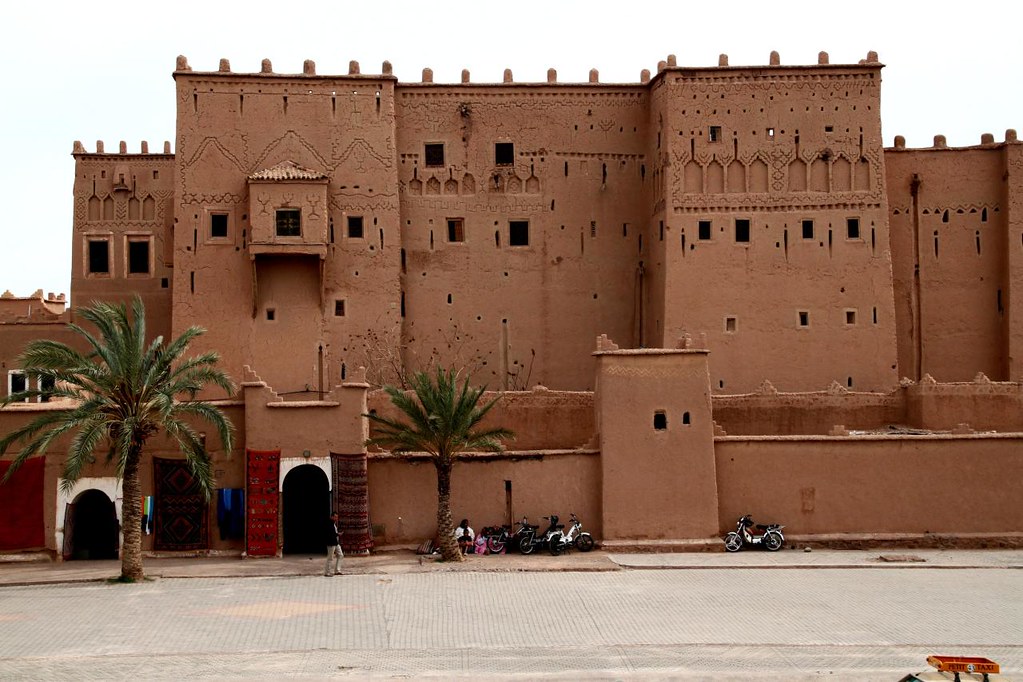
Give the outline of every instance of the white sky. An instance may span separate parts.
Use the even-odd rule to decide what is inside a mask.
[[[906,136],[907,146],[930,146],[934,134],[946,134],[950,146],[976,145],[985,131],[1003,141],[1005,128],[1023,129],[1023,50],[1020,29],[1023,5],[1019,0],[992,0],[911,2],[904,0],[694,2],[690,0],[610,2],[595,0],[488,2],[407,2],[178,0],[174,2],[26,1],[6,4],[0,15],[0,85],[0,188],[3,207],[0,244],[0,287],[23,297],[38,289],[69,293],[72,225],[73,140],[81,140],[90,152],[103,139],[109,153],[124,139],[130,152],[138,152],[143,139],[157,152],[174,136],[174,86],[171,76],[177,55],[184,54],[195,71],[216,71],[223,56],[236,72],[258,72],[262,58],[270,58],[277,73],[301,73],[304,59],[314,59],[319,74],[346,74],[349,60],[359,60],[363,73],[379,73],[383,60],[390,60],[399,81],[418,82],[423,67],[432,67],[435,82],[459,82],[462,68],[469,68],[474,82],[500,82],[504,68],[512,68],[516,81],[545,81],[547,67],[556,67],[560,81],[585,82],[590,68],[599,69],[601,82],[637,82],[642,68],[656,72],[657,62],[675,53],[680,66],[711,66],[724,51],[733,65],[767,64],[770,50],[779,50],[782,64],[815,64],[819,50],[827,51],[833,64],[856,63],[874,49],[883,63],[882,120],[885,146],[898,134]]]

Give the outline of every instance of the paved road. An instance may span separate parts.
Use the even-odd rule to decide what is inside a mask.
[[[0,587],[0,679],[117,679],[329,677],[453,677],[657,679],[892,680],[925,668],[925,656],[934,653],[988,656],[1023,680],[1023,571],[1011,569],[707,569],[699,570],[629,570],[576,573],[449,572],[301,577],[163,579],[140,585],[89,583]]]

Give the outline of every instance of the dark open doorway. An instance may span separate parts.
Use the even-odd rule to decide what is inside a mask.
[[[81,493],[69,508],[70,524],[66,524],[65,533],[70,529],[69,559],[88,560],[118,559],[119,527],[114,504],[101,490],[91,489]]]
[[[330,513],[330,497],[329,484],[326,474],[315,465],[301,465],[291,470],[284,479],[282,499],[283,507],[283,553],[288,554],[318,554],[325,551],[324,528]]]

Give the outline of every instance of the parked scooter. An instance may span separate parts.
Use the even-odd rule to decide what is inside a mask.
[[[527,555],[532,553],[538,548],[545,548],[550,546],[549,543],[552,536],[557,532],[563,530],[564,524],[558,524],[559,517],[553,514],[542,518],[549,520],[550,524],[546,531],[541,534],[537,532],[539,527],[527,524],[519,543],[519,549],[522,554]]]
[[[583,552],[588,552],[593,549],[595,543],[590,533],[582,531],[582,524],[573,512],[571,518],[571,526],[567,532],[560,530],[554,532],[548,541],[549,549],[552,555],[557,556],[567,549],[574,547]]]
[[[724,539],[726,551],[735,552],[747,546],[756,547],[761,547],[770,551],[778,551],[784,543],[784,537],[781,530],[785,526],[777,524],[754,524],[751,515],[745,515],[738,520],[736,530],[727,534]],[[754,526],[763,534],[758,536],[751,533],[749,529]]]

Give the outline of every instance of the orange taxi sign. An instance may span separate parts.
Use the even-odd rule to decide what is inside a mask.
[[[952,672],[976,673],[980,674],[999,673],[1000,669],[997,663],[986,658],[980,657],[945,656],[932,655],[927,658],[927,663],[939,671]]]

